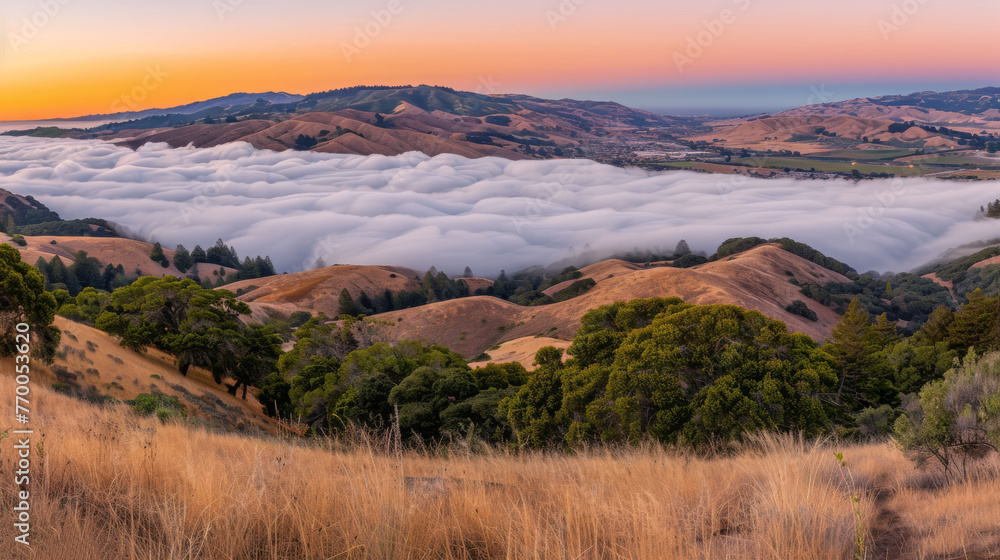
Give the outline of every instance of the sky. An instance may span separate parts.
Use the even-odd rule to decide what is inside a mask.
[[[996,48],[996,22],[1000,20],[1000,2],[992,0],[502,0],[353,0],[349,2],[294,0],[4,0],[0,5],[0,120],[31,120],[167,107],[243,91],[305,93],[361,84],[434,84],[489,93],[525,93],[543,96],[611,100],[666,113],[717,112],[739,114],[870,95],[1000,85],[1000,52]]]

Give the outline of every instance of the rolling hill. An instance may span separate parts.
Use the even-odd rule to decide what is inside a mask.
[[[771,317],[785,321],[790,330],[804,333],[819,341],[826,339],[840,317],[833,311],[814,302],[808,305],[819,317],[815,323],[783,309],[795,299],[805,299],[789,280],[794,278],[803,283],[847,282],[847,278],[772,245],[762,245],[743,253],[691,268],[647,267],[619,260],[606,260],[581,269],[582,279],[591,278],[597,285],[580,296],[558,303],[527,308],[495,297],[479,296],[455,299],[374,316],[393,326],[385,328],[384,336],[394,340],[421,340],[446,346],[468,357],[473,357],[496,345],[518,341],[515,345],[502,346],[493,358],[500,361],[509,354],[515,361],[524,361],[553,339],[568,341],[575,335],[582,317],[588,310],[619,301],[653,297],[679,297],[693,304],[730,304],[757,310]],[[395,291],[417,287],[414,271],[389,267],[336,266],[313,271],[231,284],[226,289],[246,289],[259,286],[240,297],[263,316],[275,311],[286,315],[299,309],[335,317],[339,312],[338,294],[345,288],[356,298],[362,290],[370,294],[389,289]]]
[[[98,400],[107,397],[122,401],[134,399],[140,393],[157,393],[178,398],[188,416],[206,427],[259,434],[272,434],[278,430],[278,422],[263,414],[261,405],[250,394],[246,401],[228,394],[224,387],[214,383],[210,373],[197,369],[190,370],[187,376],[181,376],[177,371],[175,358],[156,350],[140,353],[121,347],[116,339],[101,331],[57,316],[54,323],[63,333],[58,353],[52,366],[34,365],[35,382],[52,386],[61,392],[75,394],[87,400]],[[5,371],[12,371],[12,359],[1,359],[0,363]]]
[[[941,93],[929,92],[858,99],[804,106],[770,115],[707,122],[711,132],[690,136],[691,140],[711,143],[729,148],[797,151],[803,154],[816,154],[849,148],[874,151],[896,148],[926,149],[935,151],[960,149],[970,145],[972,134],[987,140],[1000,138],[1000,87]],[[892,126],[910,122],[917,126],[909,128]]]
[[[164,142],[175,147],[187,146],[204,147],[239,141],[247,142],[258,148],[276,150],[309,150],[328,153],[394,155],[416,150],[431,155],[450,153],[468,157],[497,156],[513,159],[573,155],[584,145],[607,135],[647,127],[662,127],[682,121],[608,102],[541,99],[524,95],[488,95],[435,86],[414,86],[362,86],[298,96],[283,93],[257,94],[238,94],[174,108],[124,115],[122,120],[86,130],[61,131],[50,129],[10,133],[20,135],[55,135],[109,140],[134,148],[149,142]]]

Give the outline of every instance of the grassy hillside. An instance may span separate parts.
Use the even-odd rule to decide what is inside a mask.
[[[32,490],[33,532],[31,549],[8,546],[9,558],[138,559],[374,559],[403,558],[484,559],[619,558],[842,560],[855,557],[859,534],[864,538],[863,558],[991,558],[1000,553],[997,462],[981,465],[967,481],[948,485],[935,471],[919,471],[892,446],[819,444],[765,437],[728,457],[700,457],[654,448],[592,450],[573,455],[487,453],[470,455],[458,445],[446,457],[433,453],[396,453],[378,442],[350,446],[334,443],[307,445],[274,439],[251,439],[138,416],[122,406],[93,407],[36,386],[37,420]],[[0,440],[0,468],[13,470],[12,439]],[[12,509],[12,477],[0,478],[0,507]],[[2,376],[0,391],[13,394],[13,378]],[[0,400],[0,416],[13,416],[12,402]],[[14,528],[0,524],[0,537],[10,543]],[[847,468],[839,466],[833,452],[844,452]],[[858,511],[852,504],[851,493],[858,495]]]
[[[88,397],[107,396],[122,401],[133,400],[140,393],[159,394],[177,397],[184,406],[189,417],[211,428],[273,434],[277,427],[275,420],[263,414],[261,405],[250,395],[247,400],[231,397],[223,387],[213,382],[211,374],[201,369],[192,369],[187,376],[179,375],[174,357],[156,350],[140,353],[121,347],[116,339],[105,333],[88,326],[57,317],[54,323],[63,333],[59,350],[53,365],[39,371],[46,384],[58,383],[63,391],[80,394]]]
[[[594,279],[596,286],[584,294],[560,303],[533,307],[524,307],[492,297],[463,298],[376,315],[394,325],[387,334],[397,340],[423,340],[444,345],[468,357],[473,357],[495,344],[526,337],[547,337],[569,340],[576,334],[582,317],[588,310],[619,301],[653,297],[679,297],[694,305],[730,304],[760,311],[768,316],[786,322],[790,331],[805,333],[817,340],[826,340],[839,318],[835,312],[816,303],[811,304],[819,319],[811,321],[786,311],[785,307],[797,299],[803,299],[797,286],[788,281],[793,278],[803,283],[849,282],[845,277],[772,245],[761,245],[743,253],[691,268],[651,267],[615,260],[604,261],[582,269],[583,277]]]

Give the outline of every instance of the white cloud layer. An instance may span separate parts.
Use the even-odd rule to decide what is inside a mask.
[[[242,255],[270,254],[279,270],[295,271],[310,267],[321,256],[327,263],[392,264],[459,272],[467,265],[483,276],[558,261],[588,248],[604,255],[635,247],[670,251],[682,237],[696,250],[712,251],[726,238],[740,236],[787,236],[808,244],[861,270],[901,271],[923,264],[952,247],[1000,236],[1000,221],[972,219],[979,206],[1000,196],[1000,182],[949,182],[915,179],[859,182],[770,180],[679,172],[657,174],[616,168],[584,160],[512,161],[496,158],[468,159],[450,154],[432,158],[415,152],[395,157],[260,151],[242,142],[206,149],[171,149],[164,145],[149,145],[134,151],[101,142],[4,138],[0,138],[0,188],[35,197],[65,218],[104,217],[163,245],[207,246],[221,236]]]

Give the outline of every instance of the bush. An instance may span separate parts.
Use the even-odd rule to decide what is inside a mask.
[[[688,268],[709,262],[707,258],[702,256],[691,253],[688,253],[678,258],[672,262],[672,266],[679,268]]]
[[[138,395],[133,402],[133,411],[137,414],[143,415],[156,414],[158,418],[162,421],[172,417],[187,417],[185,405],[181,403],[178,397],[161,394],[155,394],[143,393]]]
[[[946,476],[965,475],[968,460],[978,458],[1000,447],[1000,354],[992,354],[979,360],[974,352],[970,352],[960,366],[946,372],[944,378],[927,383],[918,395],[908,395],[903,402],[904,414],[895,421],[894,430],[899,446],[923,458],[933,457],[944,467]]]
[[[305,151],[309,150],[314,147],[318,144],[318,140],[311,136],[300,134],[297,138],[295,142],[294,147],[296,150]]]
[[[300,327],[312,318],[312,314],[307,311],[296,311],[291,314],[289,320],[290,326],[294,328]]]
[[[591,278],[585,278],[576,281],[568,287],[554,294],[553,299],[557,302],[559,302],[574,298],[585,293],[596,286],[596,281]]]
[[[800,300],[795,300],[784,309],[791,313],[805,318],[811,321],[816,322],[818,318],[817,314],[809,308],[807,304]]]
[[[15,244],[23,247],[27,245],[25,238],[20,234],[13,234],[11,237],[11,241]]]
[[[511,122],[511,118],[506,116],[500,115],[492,115],[485,117],[486,123],[505,127],[510,126]]]

